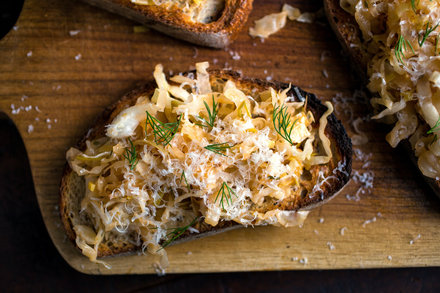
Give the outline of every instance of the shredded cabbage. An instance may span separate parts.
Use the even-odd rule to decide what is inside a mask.
[[[439,39],[440,1],[420,0],[415,1],[407,0],[340,0],[341,7],[353,14],[361,30],[364,42],[365,51],[372,54],[368,66],[368,74],[370,78],[368,87],[372,93],[378,95],[371,100],[372,105],[377,109],[378,113],[373,119],[388,118],[392,117],[396,123],[393,129],[386,138],[392,147],[396,147],[401,140],[409,138],[419,159],[418,164],[424,175],[433,178],[440,178],[439,156],[432,149],[438,139],[440,100],[440,62],[438,41]],[[426,127],[418,129],[419,121]]]

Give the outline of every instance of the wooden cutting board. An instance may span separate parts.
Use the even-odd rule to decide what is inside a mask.
[[[209,61],[214,68],[230,67],[242,71],[244,75],[290,82],[335,103],[336,111],[350,135],[354,134],[352,119],[368,117],[369,105],[354,92],[359,86],[346,61],[342,58],[339,45],[324,18],[310,24],[289,21],[283,30],[263,42],[247,36],[249,25],[266,14],[280,11],[282,4],[287,2],[305,11],[318,11],[322,5],[319,0],[300,1],[256,0],[248,24],[235,43],[226,50],[216,50],[197,47],[149,30],[143,33],[134,33],[133,28],[138,24],[80,2],[56,0],[27,0],[16,26],[0,43],[0,110],[5,112],[14,120],[22,134],[28,152],[40,208],[49,233],[58,250],[70,265],[81,272],[92,274],[114,274],[155,273],[152,257],[135,255],[106,259],[112,266],[111,270],[91,263],[67,241],[60,223],[58,207],[58,189],[67,149],[76,143],[103,109],[133,87],[140,80],[151,79],[154,65],[161,62],[167,71],[176,73],[190,69],[198,61]],[[384,140],[388,127],[372,122],[361,122],[358,127],[367,134],[369,143],[355,147],[354,178],[337,198],[328,204],[312,212],[302,228],[287,228],[266,227],[242,229],[168,248],[170,265],[166,272],[174,273],[267,270],[315,269],[427,266],[440,266],[440,201],[425,185],[423,180],[401,149],[391,149]]]

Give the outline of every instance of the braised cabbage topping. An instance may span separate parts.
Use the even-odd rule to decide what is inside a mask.
[[[341,0],[341,7],[353,14],[361,30],[366,51],[372,55],[368,65],[369,89],[373,94],[378,94],[370,100],[372,104],[379,112],[372,118],[379,119],[389,119],[385,121],[394,123],[394,127],[386,138],[391,147],[396,147],[401,140],[408,138],[418,159],[418,165],[423,174],[428,177],[438,179],[440,175],[440,142],[438,135],[440,123],[440,67],[439,44],[440,2],[429,0]]]
[[[266,224],[286,226],[300,225],[308,213],[304,211],[284,211],[271,204],[265,208],[265,203],[302,197],[300,182],[301,175],[313,166],[328,163],[332,157],[330,142],[324,132],[328,117],[334,109],[327,101],[328,110],[320,117],[319,128],[312,127],[315,117],[305,106],[307,100],[300,102],[287,95],[290,88],[278,92],[271,88],[264,91],[243,91],[231,79],[211,78],[207,70],[208,62],[196,64],[196,72],[185,75],[176,75],[167,80],[161,65],[157,65],[154,72],[157,87],[151,96],[139,96],[136,104],[121,111],[106,128],[106,136],[87,141],[85,150],[71,148],[67,153],[68,164],[76,174],[84,177],[87,188],[81,204],[81,213],[85,213],[93,223],[93,227],[75,226],[77,244],[90,259],[95,261],[100,243],[117,234],[155,254],[164,252],[160,245],[165,246],[178,234],[169,233],[179,227],[186,227],[191,232],[198,233],[191,225],[197,217],[213,227],[221,221],[234,221],[245,226]],[[318,178],[323,181],[312,188],[317,189],[328,180],[320,170]]]

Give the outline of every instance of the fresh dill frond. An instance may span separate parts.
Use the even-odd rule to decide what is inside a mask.
[[[153,116],[147,111],[146,126],[150,125],[152,129],[154,137],[155,144],[161,144],[165,146],[169,144],[173,138],[179,127],[181,119],[181,115],[178,117],[176,122],[164,123],[160,121]]]
[[[279,135],[292,145],[294,144],[291,138],[291,135],[295,125],[298,120],[299,119],[297,119],[292,122],[292,118],[291,116],[287,111],[287,106],[283,105],[279,106],[275,106],[272,117],[274,128]]]
[[[422,47],[424,43],[430,34],[438,27],[440,23],[436,24],[438,25],[432,26],[430,28],[430,23],[429,19],[426,25],[424,33],[421,39],[420,38],[420,34],[418,38],[418,43],[420,47]]]
[[[204,122],[202,123],[197,123],[196,125],[209,128],[209,127],[213,128],[215,119],[218,113],[219,108],[218,107],[218,103],[215,102],[214,95],[212,95],[212,111],[210,108],[208,104],[204,100],[204,104],[208,114],[208,120],[199,116],[197,116],[198,119],[202,121]]]
[[[168,238],[171,238],[165,242],[161,245],[162,247],[157,251],[159,251],[167,247],[168,246],[177,239],[187,230],[195,224],[195,223],[198,219],[198,217],[195,217],[190,224],[187,225],[183,227],[179,227],[175,228],[165,236]]]
[[[125,151],[124,157],[128,160],[130,166],[130,170],[133,170],[136,166],[139,160],[137,154],[136,149],[131,139],[129,137],[128,140],[130,144],[130,149],[126,148]]]
[[[206,149],[215,153],[219,154],[223,156],[227,156],[223,153],[228,149],[233,147],[234,146],[227,144],[229,143],[220,143],[216,144],[212,144],[204,147]]]
[[[228,205],[228,206],[232,205],[232,196],[233,194],[236,198],[237,197],[236,193],[228,186],[226,182],[223,182],[221,187],[215,199],[215,202],[213,203],[216,203],[220,196],[220,203],[222,207],[223,210],[225,210],[224,206],[224,202],[225,200]]]
[[[429,130],[428,130],[427,134],[431,134],[437,131],[438,129],[439,131],[440,123],[440,118],[439,118],[435,125]]]
[[[415,52],[410,42],[407,40],[401,35],[400,36],[397,43],[395,47],[395,55],[399,62],[400,62],[403,66],[404,62],[402,58],[403,57],[407,58],[406,57],[403,51],[403,50],[408,51],[408,47],[410,48],[414,55],[415,53]]]
[[[188,183],[186,177],[185,172],[183,169],[180,179],[180,181],[181,183],[183,178],[185,182],[188,189],[189,190],[191,190],[191,187]]]
[[[416,5],[415,1],[417,0],[411,0],[411,5],[414,12],[416,12]]]

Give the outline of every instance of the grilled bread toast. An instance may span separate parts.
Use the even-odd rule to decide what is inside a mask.
[[[176,38],[181,39],[199,45],[217,48],[223,48],[230,44],[235,38],[246,22],[249,15],[252,9],[252,4],[253,0],[161,0],[140,0],[136,1],[126,0],[84,0],[85,2],[123,16],[143,24],[151,28]]]
[[[324,5],[325,11],[330,24],[338,39],[344,49],[347,53],[351,62],[352,66],[363,80],[368,83],[371,75],[376,73],[372,70],[368,71],[371,66],[370,61],[374,59],[376,54],[384,54],[380,51],[368,50],[368,46],[365,40],[361,30],[353,14],[346,11],[355,9],[356,1],[325,0]],[[412,114],[418,116],[416,120],[417,129],[415,134],[406,138],[401,141],[401,145],[405,148],[411,161],[416,165],[419,170],[425,165],[435,164],[438,166],[433,156],[429,163],[419,161],[420,151],[416,145],[426,145],[427,148],[433,148],[433,142],[436,143],[436,134],[435,121],[428,124],[420,114]],[[402,46],[407,48],[400,57],[399,64],[403,69],[406,65],[406,55],[416,52],[405,52],[412,50],[420,50],[424,49],[423,44],[420,46],[421,35],[413,45],[401,35],[399,39],[396,35],[394,42],[390,45],[394,51],[393,58],[399,59],[399,40],[405,42]],[[433,176],[424,176],[425,180],[439,198],[440,196],[440,181],[439,177]],[[411,17],[417,19],[418,7],[413,8],[411,3],[408,1],[400,5],[406,5],[406,9],[402,6],[398,9],[406,10],[406,13],[411,13]],[[425,137],[423,143],[419,137],[431,135],[435,138]],[[417,98],[411,98],[409,102],[416,103]],[[373,98],[377,96],[378,92],[374,92]],[[423,37],[429,39],[429,34]],[[344,4],[349,7],[342,8]],[[386,29],[382,27],[382,32]],[[406,128],[412,128],[407,125]],[[421,174],[425,175],[423,170]],[[424,75],[428,76],[428,72]],[[381,19],[382,16],[376,19]]]
[[[195,97],[193,101],[181,102],[171,101],[177,108],[189,105],[178,117],[168,115],[170,121],[180,121],[176,129],[171,122],[160,125],[174,129],[169,140],[161,140],[160,132],[154,132],[148,113],[142,112],[141,125],[134,126],[128,132],[121,119],[126,121],[137,106],[144,106],[152,112],[151,104],[160,104],[157,93],[161,87],[171,91],[172,84],[163,87],[162,73],[156,67],[155,76],[158,86],[153,82],[145,83],[127,94],[106,110],[75,148],[74,156],[67,154],[69,163],[65,169],[60,188],[60,211],[63,224],[69,238],[93,261],[100,257],[145,249],[152,253],[161,252],[163,247],[240,227],[272,224],[286,226],[301,224],[309,210],[324,204],[335,196],[348,181],[351,173],[352,152],[351,143],[342,125],[331,112],[331,104],[323,105],[315,96],[289,84],[245,78],[233,71],[214,70],[190,72],[171,80],[180,82],[181,87],[194,93],[204,92],[201,81],[209,77],[210,94],[193,96],[204,100],[198,110],[191,114],[198,104]],[[119,198],[127,209],[133,211],[129,204],[140,191],[132,186],[125,188],[124,195],[114,191],[123,187],[111,184],[113,191],[99,191],[100,179],[115,176],[114,169],[107,167],[95,174],[92,181],[81,174],[101,165],[97,162],[93,163],[83,162],[98,157],[105,161],[112,156],[120,156],[119,168],[124,161],[126,178],[135,172],[145,174],[132,182],[141,186],[148,183],[136,183],[141,177],[156,182],[148,188],[141,188],[150,203],[145,205],[156,211],[155,217],[139,210],[135,217],[130,215],[132,227],[111,226],[103,228],[102,219],[110,221],[107,215],[99,215],[103,209],[109,214],[114,210],[108,198]],[[190,146],[204,141],[202,136],[213,140],[224,139],[242,135],[246,136],[225,148],[212,149]],[[128,143],[137,145],[137,162],[130,156],[130,147],[126,147],[122,156],[115,143],[128,134],[131,138]],[[166,195],[155,174],[160,167],[163,177],[171,178],[165,186],[178,185]],[[293,118],[286,124],[288,132],[282,132],[280,121],[274,113],[288,113],[284,118]],[[238,134],[218,133],[228,131],[228,119],[235,116],[233,126],[241,125]],[[147,228],[157,238],[155,245],[151,239],[141,238],[139,230]],[[160,165],[169,160],[174,157],[168,167],[155,165],[155,169],[149,169],[144,166],[156,158]],[[100,155],[108,149],[101,139],[109,135],[113,137],[110,141],[113,149],[104,156]],[[286,99],[283,107],[273,107],[270,101],[282,96]],[[167,212],[159,209],[165,205],[180,216],[163,218]],[[289,148],[300,153],[297,158],[288,158]],[[240,96],[244,100],[237,106],[225,97],[236,99]],[[302,166],[299,157],[303,153],[309,152],[308,158]],[[178,207],[185,210],[181,213],[174,210],[177,202],[183,203]],[[99,149],[99,153],[86,153],[90,147]],[[154,149],[155,155],[140,152],[147,149]],[[205,181],[214,180],[212,184],[199,183],[199,178]],[[154,197],[154,189],[160,190],[160,197]],[[188,85],[194,76],[198,77],[193,85]],[[155,116],[161,120],[167,119],[160,113]],[[287,162],[298,169],[286,167]],[[296,117],[291,107],[297,107]],[[282,172],[286,168],[293,174]],[[252,120],[257,127],[249,126]],[[287,151],[276,152],[281,147]],[[208,175],[213,172],[217,172],[214,177]],[[141,225],[138,217],[144,217]],[[165,231],[157,235],[159,228]],[[231,164],[236,157],[240,160]],[[249,165],[243,168],[243,162]]]

